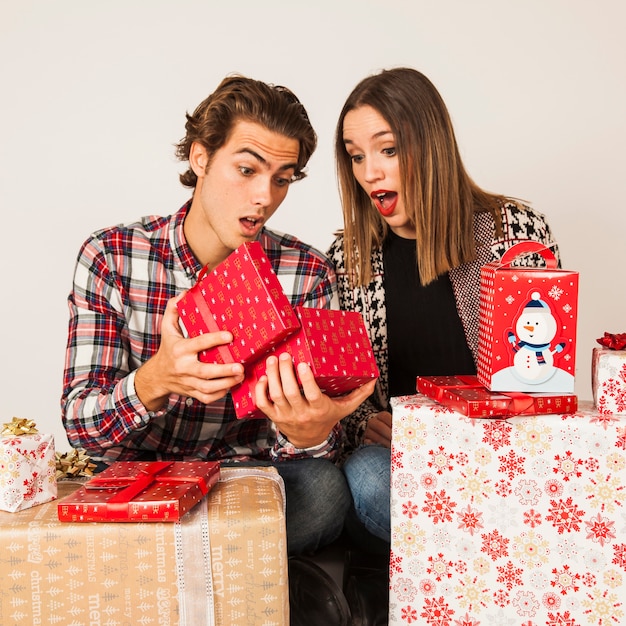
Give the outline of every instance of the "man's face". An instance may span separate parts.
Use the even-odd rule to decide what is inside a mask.
[[[264,224],[272,216],[286,196],[290,183],[295,172],[299,153],[299,144],[297,140],[269,130],[259,124],[246,121],[238,121],[233,128],[229,139],[213,156],[207,169],[209,156],[200,144],[193,144],[190,162],[198,178],[192,204],[194,236],[202,236],[201,247],[211,250],[211,256],[226,256],[244,242],[255,240]]]

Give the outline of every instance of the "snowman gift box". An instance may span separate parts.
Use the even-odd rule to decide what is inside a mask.
[[[570,393],[574,392],[578,290],[578,272],[564,270],[558,267],[557,259],[549,248],[538,242],[526,241],[517,244],[508,249],[499,261],[486,264],[481,270],[478,358],[477,375],[479,382],[492,391],[505,392],[557,392]],[[545,267],[523,265],[530,255],[544,257]]]

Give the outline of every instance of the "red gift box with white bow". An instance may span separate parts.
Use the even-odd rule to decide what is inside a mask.
[[[202,362],[213,363],[249,362],[265,352],[299,327],[299,322],[260,243],[256,241],[242,244],[221,263],[211,271],[201,273],[196,284],[186,292],[177,305],[181,323],[188,336],[193,337],[210,332],[229,331],[233,336],[233,342],[201,352],[198,357]]]
[[[253,364],[246,368],[246,376],[243,382],[231,390],[237,417],[265,417],[256,407],[254,399],[254,389],[259,378],[265,374],[265,361],[269,354],[281,355],[284,351],[291,355],[295,367],[302,362],[307,363],[311,368],[317,383],[321,390],[330,396],[337,396],[348,392],[379,376],[370,341],[361,314],[356,312],[298,307],[294,307],[301,326],[299,330],[290,336]]]
[[[58,519],[64,522],[154,522],[177,521],[206,495],[219,478],[219,463],[206,461],[168,461],[146,462],[118,461],[96,475],[75,492],[58,502]]]
[[[478,380],[491,391],[506,392],[547,392],[570,393],[574,391],[575,376],[578,284],[578,272],[557,268],[557,259],[549,248],[537,242],[527,241],[511,246],[499,261],[486,264],[481,271],[478,356],[477,371]],[[530,254],[539,255],[545,260],[545,267],[534,267],[515,265]]]

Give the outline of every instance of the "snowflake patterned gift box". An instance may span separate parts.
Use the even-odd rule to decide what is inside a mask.
[[[230,344],[218,346],[200,353],[199,358],[202,362],[215,363],[247,362],[262,354],[289,334],[297,330],[299,325],[297,317],[284,292],[268,258],[259,242],[243,243],[212,271],[201,272],[196,284],[184,294],[177,304],[181,324],[188,335],[194,337],[208,332],[227,331],[232,332],[233,340]]]
[[[57,497],[56,466],[54,440],[53,435],[39,433],[31,420],[13,418],[13,422],[5,424],[0,439],[0,509],[12,513],[45,503]]]
[[[118,461],[93,477],[74,493],[58,501],[58,515],[61,522],[175,522],[196,505],[208,492],[219,478],[220,467],[218,462],[202,461],[166,461],[148,462]]]
[[[500,261],[489,263],[481,268],[477,375],[480,382],[493,392],[549,392],[570,393],[574,391],[575,375],[578,285],[579,273],[558,268],[556,258],[549,248],[537,242],[529,241],[516,244],[507,250]],[[530,262],[537,257],[545,259],[545,267],[530,267],[519,263]]]
[[[295,366],[302,362],[307,363],[311,368],[317,383],[321,390],[331,397],[344,394],[379,376],[378,370],[369,337],[360,313],[356,312],[312,308],[297,306],[295,310],[300,323],[300,329],[271,349],[270,353],[279,355],[285,352],[291,355]],[[236,413],[239,418],[266,417],[256,407],[254,399],[254,389],[259,378],[265,374],[265,365],[266,355],[246,368],[246,375],[243,382],[231,390]]]
[[[429,398],[419,394],[393,398],[391,501],[390,625],[463,626],[612,626],[626,623],[626,417],[598,413],[590,402],[582,402],[573,414],[524,416],[501,419],[472,419],[444,407]]]
[[[600,413],[626,414],[626,349],[613,349],[605,347],[594,347],[592,354],[592,388],[594,404]]]
[[[577,396],[573,394],[505,392],[503,393],[491,392],[479,383],[476,376],[460,375],[458,376],[417,376],[416,381],[417,391],[458,412],[473,418],[489,418],[522,415],[551,414],[565,414],[573,412],[577,409]]]

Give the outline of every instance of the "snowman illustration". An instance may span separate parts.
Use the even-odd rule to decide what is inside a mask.
[[[525,305],[515,324],[515,333],[508,331],[507,338],[512,347],[514,353],[513,364],[513,374],[523,382],[531,384],[540,384],[550,379],[557,372],[554,363],[554,354],[559,353],[565,348],[566,343],[559,343],[551,347],[557,331],[557,322],[546,302],[540,299],[540,292],[532,292],[530,301]]]

